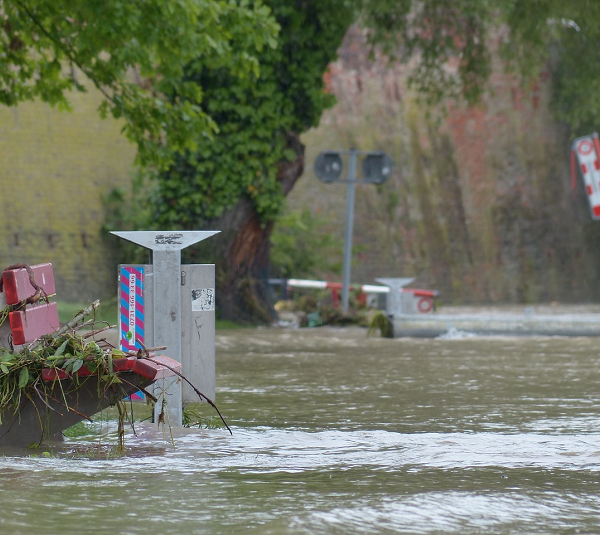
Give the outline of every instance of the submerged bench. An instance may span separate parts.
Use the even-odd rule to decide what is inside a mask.
[[[13,445],[24,446],[50,439],[61,439],[63,430],[93,415],[159,380],[181,374],[181,364],[170,358],[146,352],[114,358],[109,347],[102,372],[112,377],[108,388],[99,388],[99,369],[81,362],[77,369],[71,368],[50,367],[42,368],[39,377],[26,378],[29,389],[20,396],[19,406],[1,406],[0,446]],[[9,379],[8,363],[14,356],[50,340],[61,332],[57,304],[48,300],[56,293],[52,265],[48,263],[31,266],[20,264],[10,266],[2,272],[0,287],[0,318],[4,321],[0,326],[0,380],[15,380],[14,376]]]

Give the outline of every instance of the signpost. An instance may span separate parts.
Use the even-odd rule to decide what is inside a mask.
[[[352,149],[348,151],[325,151],[320,153],[314,162],[314,171],[318,178],[325,183],[342,182],[347,184],[346,211],[342,290],[342,309],[345,315],[348,311],[353,231],[355,183],[383,184],[391,177],[394,163],[385,152],[378,151],[374,152],[365,152]],[[349,167],[346,179],[340,179],[343,166],[341,155],[349,154]],[[358,155],[365,155],[362,161],[362,179],[357,180],[356,175]]]
[[[214,398],[214,265],[181,266],[181,250],[214,235],[220,231],[182,231],[176,232],[154,231],[125,231],[112,234],[152,250],[152,264],[145,266],[120,266],[120,338],[122,347],[129,350],[135,350],[143,346],[152,347],[167,346],[164,354],[183,364],[182,373],[195,384],[208,383],[208,392],[204,388],[204,393]],[[166,399],[168,424],[175,426],[182,426],[182,404],[185,398],[180,378],[176,376],[165,380],[164,384],[154,389],[158,400],[155,409],[155,422],[162,409],[162,402]],[[211,315],[212,334],[202,332],[203,318],[207,313]],[[192,377],[193,369],[205,374],[199,378]],[[190,336],[192,320],[197,336]],[[182,295],[189,297],[189,302],[182,303]],[[204,359],[208,361],[199,365],[196,361]],[[186,339],[186,347],[182,347],[182,339]],[[201,285],[191,289],[192,284]]]
[[[575,139],[572,144],[571,177],[571,187],[574,188],[575,170],[575,157],[578,160],[590,206],[591,215],[594,220],[600,220],[600,144],[597,132],[592,134]]]

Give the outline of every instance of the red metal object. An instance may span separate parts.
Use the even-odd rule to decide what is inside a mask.
[[[400,291],[406,292],[410,292],[412,293],[417,297],[428,297],[433,298],[438,296],[439,295],[439,291],[426,290],[418,289],[410,289],[404,288]]]
[[[2,273],[3,286],[7,305],[16,304],[34,295],[36,291],[30,282],[28,273],[26,269],[22,268],[18,269],[8,270]],[[37,265],[31,266],[34,276],[35,281],[44,291],[48,295],[52,295],[56,293],[52,264],[46,263]]]
[[[136,357],[129,357],[123,358],[113,360],[113,370],[116,372],[133,370],[136,361]]]
[[[592,139],[596,153],[596,157],[600,155],[600,143],[599,138],[597,133],[592,134]],[[596,170],[600,170],[600,163],[598,160],[594,160],[596,161],[594,162]]]
[[[176,375],[181,372],[182,368],[182,364],[179,362],[169,357],[162,355],[158,355],[150,354],[151,358],[151,361],[159,367],[159,374],[154,378],[160,379]],[[147,359],[146,362],[150,362]]]
[[[342,289],[343,285],[342,283],[338,283],[326,282],[326,288],[331,290],[334,308],[339,308],[340,302],[340,292]],[[352,292],[358,290],[357,299],[362,305],[366,305],[366,301],[367,297],[366,293],[362,289],[362,285],[350,285],[349,288]]]
[[[434,303],[432,298],[426,297],[421,297],[418,302],[417,304],[417,308],[420,314],[421,313],[427,313],[431,312],[434,308]]]
[[[408,288],[404,288],[400,291],[403,293],[412,295],[414,300],[414,304],[416,307],[416,311],[420,314],[426,314],[435,311],[435,298],[439,296],[439,291],[435,290],[414,289]]]
[[[70,376],[65,371],[60,369],[54,368],[44,368],[41,375],[43,381],[53,381],[57,379],[60,380],[68,378]]]
[[[18,345],[29,343],[39,338],[44,335],[56,331],[60,326],[57,307],[57,303],[46,303],[30,307],[23,310],[14,311],[9,313],[9,320],[13,337],[13,344]]]
[[[572,154],[575,154],[578,161],[588,198],[593,219],[600,220],[600,141],[596,132],[592,134],[575,139],[572,146]],[[573,159],[571,162],[571,186],[574,187],[574,174]]]
[[[98,372],[92,371],[88,368],[86,364],[84,362],[84,365],[75,373],[79,377],[85,377],[89,376],[94,375]]]
[[[132,372],[153,381],[176,375],[181,372],[181,363],[168,357],[151,354],[150,359],[139,359],[136,357],[127,357],[113,360],[113,370],[117,373],[128,372]],[[72,377],[67,372],[59,368],[46,368],[42,370],[42,380],[47,381],[62,380]],[[85,365],[72,375],[82,377],[96,375],[98,372],[91,372]]]
[[[574,150],[571,151],[570,168],[571,186],[571,190],[574,190],[576,185],[576,155]]]
[[[181,363],[165,356],[152,356],[151,360],[145,359],[137,359],[134,364],[133,371],[153,381],[176,375],[175,371],[180,373],[181,369]],[[161,365],[166,363],[166,366]]]

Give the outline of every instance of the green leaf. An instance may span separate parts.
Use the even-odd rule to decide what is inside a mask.
[[[70,339],[67,338],[59,347],[56,351],[53,356],[56,357],[58,357],[62,355],[66,348],[70,340]]]
[[[78,371],[83,365],[84,363],[83,359],[79,359],[75,361],[72,368],[72,372],[74,373]]]
[[[75,363],[78,359],[75,357],[71,357],[66,360],[62,367],[63,371],[64,370],[68,373],[72,372],[73,367]]]
[[[19,377],[19,382],[18,384],[19,388],[23,388],[28,384],[30,375],[29,376],[29,371],[27,367],[23,367],[21,370]]]
[[[14,362],[16,357],[15,354],[8,352],[3,352],[0,361],[1,362],[8,364],[10,364]]]

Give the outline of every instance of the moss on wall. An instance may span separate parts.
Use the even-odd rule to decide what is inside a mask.
[[[441,290],[443,301],[459,303],[510,302],[514,303],[600,301],[600,224],[591,221],[581,180],[573,193],[569,189],[569,129],[554,119],[551,107],[552,73],[543,72],[531,91],[525,91],[513,77],[502,72],[499,65],[492,77],[493,90],[478,107],[469,108],[452,103],[444,112],[421,105],[406,87],[406,67],[369,61],[361,32],[355,29],[347,35],[339,60],[330,68],[329,86],[339,103],[325,114],[319,127],[307,133],[303,139],[307,146],[307,170],[320,150],[335,149],[385,150],[397,164],[393,176],[384,186],[358,186],[355,210],[355,252],[352,280],[358,283],[369,283],[376,277],[417,277],[416,284]],[[344,190],[340,185],[319,183],[310,170],[289,197],[292,208],[308,207],[330,217],[327,231],[343,237]],[[322,274],[338,281],[340,274]]]

